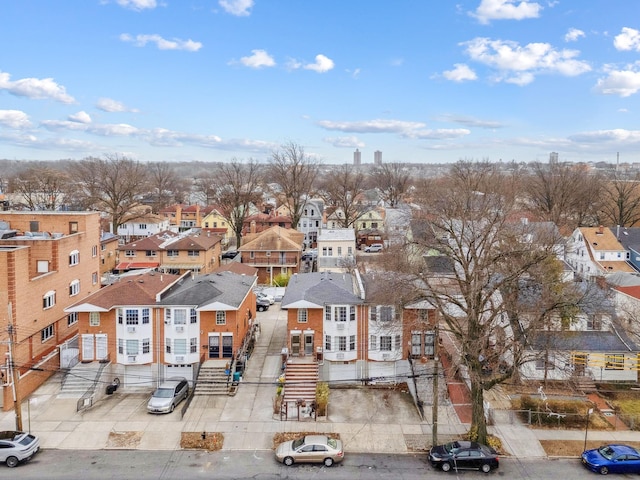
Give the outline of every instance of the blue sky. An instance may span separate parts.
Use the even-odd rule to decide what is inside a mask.
[[[466,159],[498,161],[547,161],[551,151],[568,161],[614,161],[640,162],[640,1],[634,0],[191,0],[16,0],[0,2],[0,158],[42,160],[121,154],[142,161],[219,161],[254,158],[264,162],[280,144],[291,141],[303,146],[307,153],[328,164],[350,163],[357,147],[364,163],[372,163],[375,150],[382,150],[383,162],[442,163]]]

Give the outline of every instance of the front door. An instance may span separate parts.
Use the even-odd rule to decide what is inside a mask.
[[[301,338],[300,334],[292,334],[291,339],[291,354],[294,355],[299,355],[300,353],[300,346]]]
[[[108,359],[108,349],[107,334],[95,334],[96,346],[96,359],[100,361]]]
[[[219,358],[220,354],[220,344],[219,346],[220,339],[219,335],[210,335],[209,338],[209,358],[214,359],[215,357],[215,359]]]
[[[91,334],[82,334],[82,361],[93,361],[95,357],[94,356],[94,336]]]
[[[227,336],[223,336],[222,339],[222,354],[223,358],[232,358],[233,356],[233,336],[229,335]]]
[[[304,335],[304,354],[307,355],[312,355],[313,353],[313,337],[314,337],[313,333],[309,333]]]

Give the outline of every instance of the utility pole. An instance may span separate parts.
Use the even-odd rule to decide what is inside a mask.
[[[16,422],[16,431],[22,431],[22,417],[21,404],[22,400],[19,387],[19,372],[16,371],[13,353],[13,347],[15,343],[16,331],[12,318],[12,303],[8,302],[8,323],[9,345],[9,366],[11,378],[14,407]]]
[[[437,314],[436,312],[436,320],[434,334],[434,353],[433,386],[433,398],[432,417],[433,421],[432,432],[432,445],[435,446],[438,444],[438,393],[439,361],[439,334]]]

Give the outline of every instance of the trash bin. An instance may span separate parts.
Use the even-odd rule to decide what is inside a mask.
[[[241,372],[238,371],[233,374],[233,381],[235,382],[239,382],[240,380]]]
[[[108,385],[106,388],[106,394],[108,395],[112,395],[116,389],[118,387],[114,385]]]

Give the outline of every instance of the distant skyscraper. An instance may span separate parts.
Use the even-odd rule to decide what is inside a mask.
[[[358,148],[356,150],[353,155],[353,164],[357,166],[361,165],[361,153]]]
[[[382,152],[378,150],[374,152],[374,164],[377,165],[381,165],[382,163]]]
[[[559,156],[557,152],[551,152],[549,158],[549,163],[553,164],[557,164],[558,162],[558,158]]]

